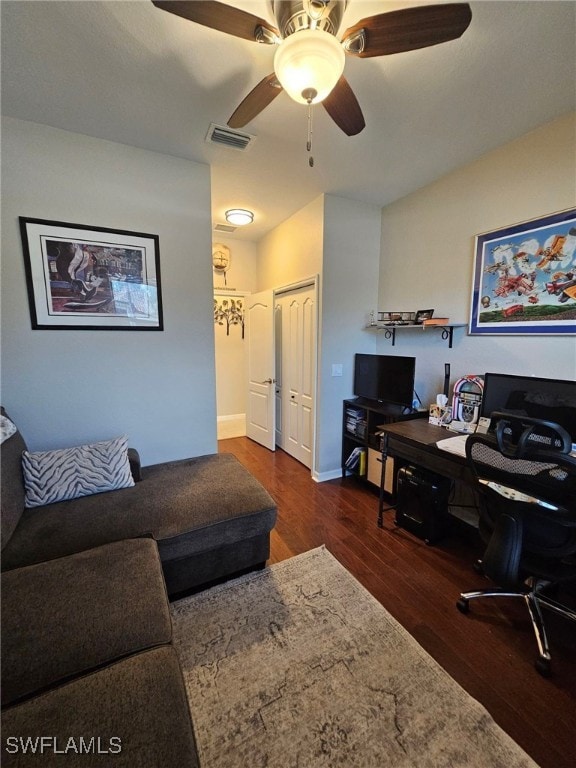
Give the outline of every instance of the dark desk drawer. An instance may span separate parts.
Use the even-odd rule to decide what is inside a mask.
[[[432,446],[421,448],[389,435],[388,453],[393,456],[442,475],[448,478],[470,482],[471,478],[470,472],[463,458],[450,454],[444,456],[440,450]]]

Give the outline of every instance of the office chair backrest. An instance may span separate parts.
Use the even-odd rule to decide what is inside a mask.
[[[496,423],[495,433],[499,448],[504,455],[520,458],[528,452],[535,450],[548,450],[568,454],[571,450],[571,438],[568,432],[560,425],[553,422],[522,416],[518,416],[496,411],[491,414],[491,421]]]
[[[491,416],[498,421],[493,435],[474,434],[467,437],[466,453],[469,464],[477,480],[491,481],[536,498],[545,503],[574,511],[576,507],[576,457],[571,455],[571,437],[563,427],[554,423],[525,417],[496,412]]]
[[[492,415],[498,419],[494,434],[471,434],[466,440],[466,453],[469,465],[476,477],[480,504],[480,533],[489,544],[482,561],[484,572],[504,588],[512,588],[522,580],[521,559],[526,551],[545,557],[559,558],[574,552],[576,548],[576,460],[569,452],[571,445],[570,436],[560,425],[500,413]]]

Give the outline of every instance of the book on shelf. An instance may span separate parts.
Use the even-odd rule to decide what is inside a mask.
[[[433,317],[428,319],[423,320],[422,325],[426,327],[427,326],[442,326],[446,325],[450,322],[448,317]]]
[[[360,475],[366,474],[366,449],[359,447],[353,449],[345,463],[346,468],[353,470],[357,470]]]
[[[346,430],[351,434],[358,437],[363,438],[366,433],[367,424],[366,419],[366,412],[362,409],[348,407],[346,410]]]

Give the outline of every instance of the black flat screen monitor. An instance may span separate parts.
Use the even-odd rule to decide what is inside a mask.
[[[405,406],[411,405],[413,400],[416,358],[412,357],[385,355],[377,355],[358,353],[355,356],[354,379],[354,394],[358,397],[380,402],[401,404]]]
[[[576,444],[576,381],[529,377],[495,373],[486,373],[484,377],[484,389],[480,416],[489,417],[493,411],[497,411],[549,421],[559,424],[571,435],[572,442]]]

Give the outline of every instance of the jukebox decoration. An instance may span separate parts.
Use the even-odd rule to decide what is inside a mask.
[[[458,379],[454,385],[452,405],[452,419],[471,424],[476,424],[478,421],[482,399],[484,382],[482,377],[474,374],[469,374]]]

